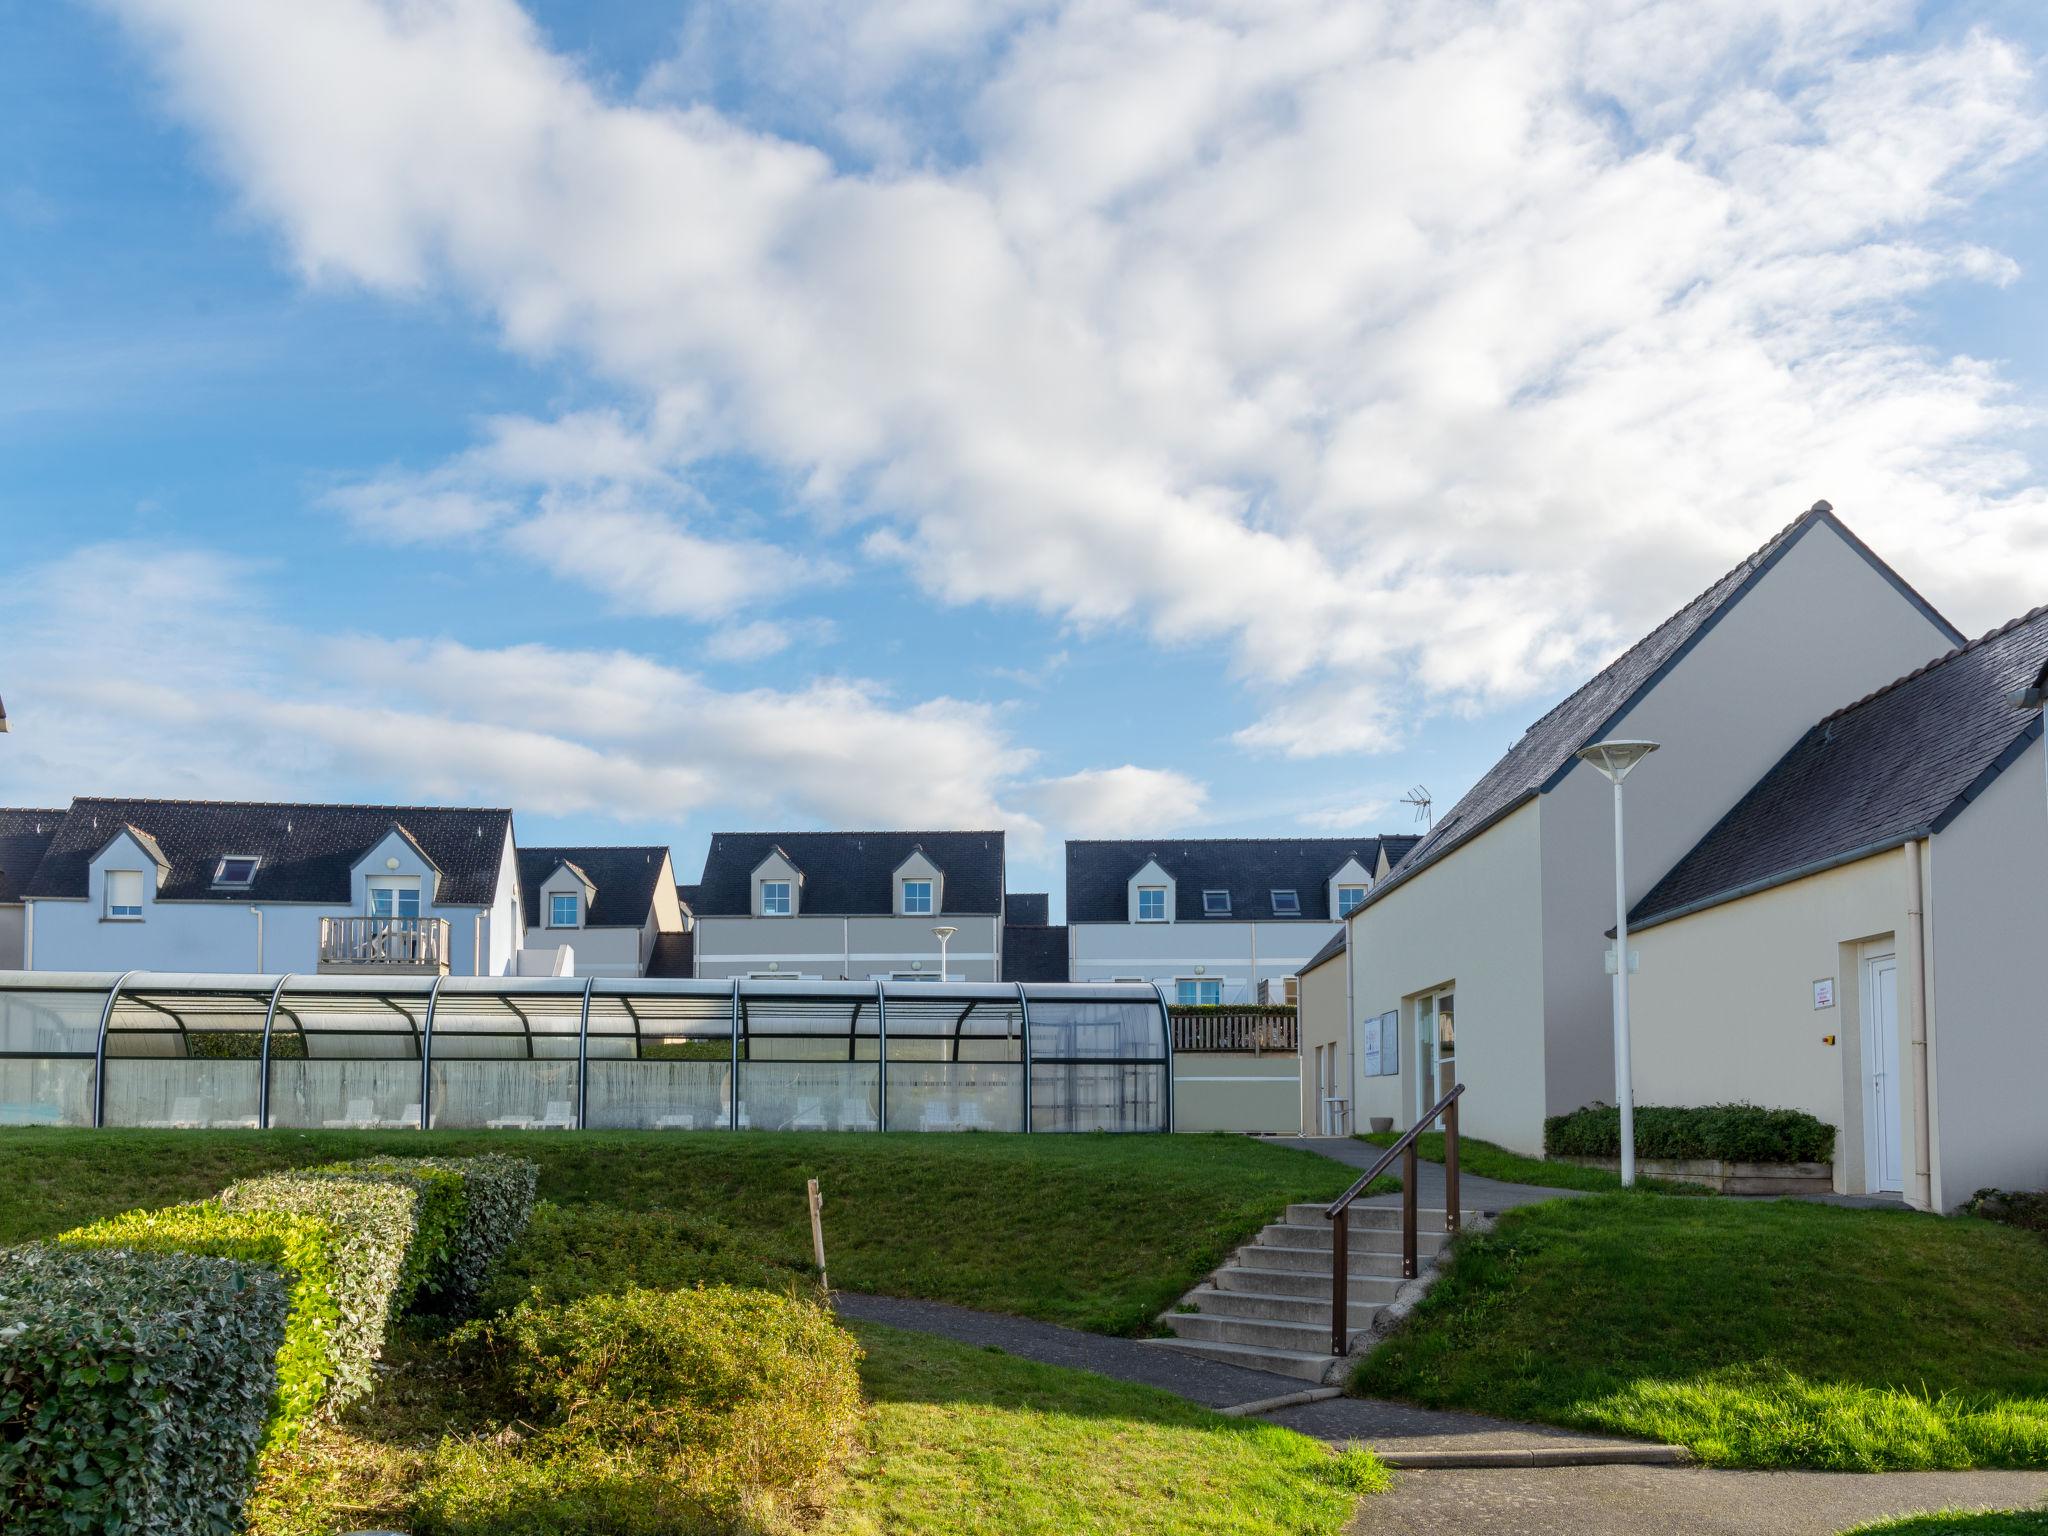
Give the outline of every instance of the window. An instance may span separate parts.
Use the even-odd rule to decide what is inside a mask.
[[[760,887],[760,898],[761,916],[792,916],[793,907],[791,881],[762,881]]]
[[[106,914],[109,919],[122,920],[138,920],[142,919],[143,877],[140,871],[109,870],[106,875]]]
[[[1231,898],[1229,890],[1203,890],[1203,910],[1205,916],[1226,916],[1231,914]]]
[[[570,928],[579,926],[580,899],[576,892],[556,892],[549,895],[549,927]]]
[[[1366,893],[1367,887],[1363,885],[1340,885],[1337,889],[1338,914],[1340,918],[1347,916],[1362,903]]]
[[[229,855],[221,858],[217,863],[213,878],[215,888],[245,889],[251,886],[260,861],[259,856]]]
[[[1221,1005],[1221,978],[1179,978],[1176,983],[1177,1002],[1182,1005]]]
[[[371,883],[369,894],[370,915],[383,918],[416,919],[420,916],[420,893],[417,881],[378,880]]]
[[[931,915],[934,909],[933,898],[933,882],[925,879],[906,879],[902,884],[902,910],[905,915]]]
[[[937,972],[917,971],[899,971],[889,973],[888,980],[900,982],[927,982],[936,983],[944,979]]]
[[[1272,911],[1275,916],[1290,917],[1299,916],[1301,912],[1298,890],[1274,888],[1271,892]]]
[[[1140,887],[1137,893],[1138,920],[1142,922],[1162,922],[1166,920],[1166,889],[1162,887]]]

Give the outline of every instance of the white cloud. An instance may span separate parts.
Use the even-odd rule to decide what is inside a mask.
[[[1206,787],[1182,773],[1127,764],[1115,768],[1088,770],[1023,786],[1019,796],[1040,818],[1072,837],[1111,837],[1177,829],[1199,818],[1207,800]]]
[[[532,453],[498,427],[473,460],[425,474],[416,526],[463,531],[507,520],[503,482],[524,476],[585,518],[622,484],[653,560],[574,538],[560,511],[518,524],[514,544],[630,607],[720,619],[779,590],[770,537],[712,538],[674,485],[704,455],[750,453],[790,474],[820,517],[871,520],[866,546],[952,601],[1024,603],[1077,624],[1141,623],[1166,641],[1226,641],[1270,708],[1238,741],[1295,755],[1379,749],[1429,709],[1488,705],[1552,688],[1648,625],[1819,495],[1973,629],[2033,603],[2025,558],[2048,539],[2048,504],[2014,445],[2031,412],[1986,364],[1913,345],[1904,308],[1944,281],[2005,281],[2011,263],[1954,235],[1954,214],[2039,149],[2043,132],[2025,59],[1988,32],[1930,43],[1904,0],[1559,0],[1543,5],[1358,6],[1346,0],[828,8],[788,1],[740,39],[748,78],[800,95],[825,58],[852,59],[815,135],[874,159],[853,171],[794,136],[801,112],[744,122],[686,103],[701,45],[634,101],[608,97],[507,1],[108,0],[144,40],[176,106],[312,283],[361,284],[400,297],[445,287],[490,316],[519,353],[578,362],[632,406],[620,419],[535,426]]]
[[[1387,824],[1395,802],[1384,799],[1373,799],[1339,806],[1320,808],[1299,813],[1295,819],[1302,826],[1335,835],[1380,830]]]
[[[837,631],[831,620],[819,618],[795,620],[757,621],[727,626],[708,635],[702,645],[702,652],[711,659],[739,663],[758,661],[782,653],[797,643],[813,645],[828,643]]]

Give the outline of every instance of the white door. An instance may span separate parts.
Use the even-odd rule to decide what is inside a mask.
[[[1873,956],[1865,961],[1862,987],[1864,1040],[1866,1165],[1871,1189],[1884,1192],[1903,1191],[1901,1090],[1903,1086],[1898,1065],[1897,967],[1895,955]]]

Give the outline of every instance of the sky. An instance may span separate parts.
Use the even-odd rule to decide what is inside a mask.
[[[1548,706],[1819,497],[1968,633],[2048,601],[2048,198],[2048,11],[2012,0],[1541,0],[1187,0],[781,0],[592,6],[540,0],[0,0],[0,698],[0,804],[60,805],[74,793],[511,805],[522,842],[667,842],[692,880],[714,829],[1005,827],[1014,889],[1055,893],[1065,837],[1359,835],[1417,830],[1405,793],[1424,784],[1441,813]]]

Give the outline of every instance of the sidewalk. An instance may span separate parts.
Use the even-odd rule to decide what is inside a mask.
[[[1581,1191],[1506,1183],[1461,1172],[1460,1203],[1468,1211],[1494,1212],[1553,1199],[1581,1197]],[[1260,1139],[1274,1145],[1312,1151],[1364,1172],[1386,1150],[1348,1137],[1273,1137]],[[1441,1164],[1418,1159],[1418,1203],[1422,1208],[1444,1208],[1444,1176]],[[1361,1199],[1360,1204],[1398,1207],[1403,1197],[1398,1193]],[[1399,1175],[1399,1161],[1388,1171]]]

